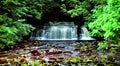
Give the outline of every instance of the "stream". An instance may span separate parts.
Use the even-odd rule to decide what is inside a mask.
[[[74,65],[72,66],[79,66],[84,62],[88,63],[89,62],[87,61],[92,62],[96,57],[97,61],[100,61],[100,58],[97,58],[98,57],[96,56],[101,57],[101,55],[106,55],[106,54],[110,56],[110,58],[115,56],[113,55],[109,55],[108,53],[102,52],[97,52],[96,50],[98,41],[86,42],[88,41],[84,42],[69,41],[59,42],[61,41],[56,42],[58,41],[50,42],[52,41],[46,42],[35,41],[33,42],[26,41],[22,42],[18,42],[16,45],[12,46],[11,47],[8,51],[8,49],[6,50],[0,50],[0,65],[3,66],[8,65],[13,66],[11,65],[18,66],[22,64],[25,64],[30,65],[35,61],[37,60],[38,61],[42,63],[43,64],[45,64],[42,66],[70,66]],[[72,64],[73,65],[68,65],[66,64],[71,64],[72,62]],[[87,58],[89,59],[85,61],[86,58]],[[114,60],[113,58],[112,60]],[[79,60],[79,64],[78,62]]]

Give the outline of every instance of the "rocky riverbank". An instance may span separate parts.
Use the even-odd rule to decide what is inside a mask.
[[[19,42],[13,46],[12,46],[8,49],[4,50],[0,50],[0,65],[5,66],[37,66],[84,66],[96,66],[94,65],[101,66],[119,66],[120,64],[120,60],[119,53],[120,55],[119,51],[116,53],[112,53],[108,50],[110,49],[103,51],[98,51],[97,49],[97,45],[99,41],[85,42],[66,41],[64,42],[44,42],[36,41],[32,42],[26,41],[22,41],[24,42]]]

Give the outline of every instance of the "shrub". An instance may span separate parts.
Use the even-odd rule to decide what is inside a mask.
[[[120,14],[119,16],[120,12],[120,1],[119,0],[113,1],[115,0],[107,0],[107,4],[102,4],[95,7],[92,11],[93,12],[91,16],[92,20],[93,19],[88,25],[89,27],[92,31],[91,32],[91,36],[103,37],[105,40],[119,40],[120,36],[120,32],[119,34],[120,30],[120,21],[119,23],[120,19],[119,21],[120,17]]]
[[[106,42],[104,42],[98,44],[98,50],[100,49],[104,49],[108,47],[108,44],[110,45],[110,43],[107,43],[108,42],[111,41],[111,40],[117,42],[113,44],[118,44],[120,40],[120,14],[119,16],[120,12],[120,1],[118,0],[105,0],[107,1],[103,1],[103,3],[100,3],[94,7],[91,11],[92,13],[87,16],[88,17],[90,18],[86,18],[88,21],[88,26],[91,31],[90,35],[95,37],[99,37],[104,38],[104,39]]]
[[[11,46],[9,45],[15,44],[15,42],[22,40],[22,36],[24,36],[28,35],[30,31],[34,29],[31,25],[27,24],[24,24],[25,20],[26,19],[20,19],[16,20],[16,21],[11,18],[6,15],[8,14],[3,14],[5,15],[0,15],[0,24],[1,22],[0,29],[0,48],[2,49],[6,47],[7,46]]]
[[[36,19],[40,19],[42,13],[40,12],[43,11],[39,9],[41,9],[42,6],[41,6],[43,4],[39,3],[41,1],[37,1],[33,2],[28,0],[23,1],[13,0],[1,0],[0,3],[0,49],[2,49],[6,47],[7,46],[9,46],[15,44],[15,42],[23,40],[22,39],[22,37],[28,35],[29,33],[30,32],[35,29],[32,25],[24,23],[26,22],[26,19],[25,18],[29,16],[30,17],[35,17]],[[36,2],[40,4],[38,4],[36,5]],[[41,7],[38,8],[38,5]],[[34,7],[31,7],[32,6]]]

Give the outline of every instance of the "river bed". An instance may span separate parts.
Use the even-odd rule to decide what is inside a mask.
[[[99,41],[94,41],[90,42],[88,41],[84,42],[68,41],[64,41],[59,42],[55,41],[54,42],[48,41],[47,42],[35,41],[31,42],[27,41],[22,41],[24,42],[19,42],[13,46],[12,46],[9,48],[4,50],[0,50],[0,65],[3,66],[22,66],[27,65],[25,66],[30,66],[34,64],[36,64],[35,66],[82,66],[84,65],[89,66],[93,66],[95,65],[100,66],[98,65],[106,66],[106,65],[110,66],[114,66],[114,64],[119,65],[120,63],[118,62],[120,62],[118,58],[119,57],[119,53],[115,54],[116,53],[110,53],[106,51],[97,51],[97,45]],[[37,64],[35,63],[38,63],[38,65]]]

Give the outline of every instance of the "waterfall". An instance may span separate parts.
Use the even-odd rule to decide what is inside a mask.
[[[73,22],[69,23],[71,22],[61,22],[55,23],[55,24],[50,22],[50,25],[48,26],[44,26],[44,27],[41,31],[41,29],[36,32],[31,34],[30,41],[31,39],[34,40],[32,39],[37,40],[77,40],[78,39],[77,36],[77,28],[76,24],[75,26]]]
[[[59,22],[53,23],[55,22],[50,22],[48,26],[46,24],[43,29],[40,29],[31,33],[30,40],[95,40],[95,39],[90,37],[89,34],[89,32],[85,26],[83,26],[81,27],[81,31],[80,38],[78,38],[78,36],[77,32],[78,34],[77,30],[78,26],[75,25],[74,22]]]
[[[49,26],[48,30],[47,28],[45,32],[43,32],[41,38],[45,38],[40,40],[77,40],[77,34],[76,36],[77,32],[77,26]]]
[[[80,40],[95,40],[95,39],[90,37],[89,34],[89,32],[85,26],[83,26],[82,25],[81,30],[82,34],[81,32],[80,36],[81,37]]]

